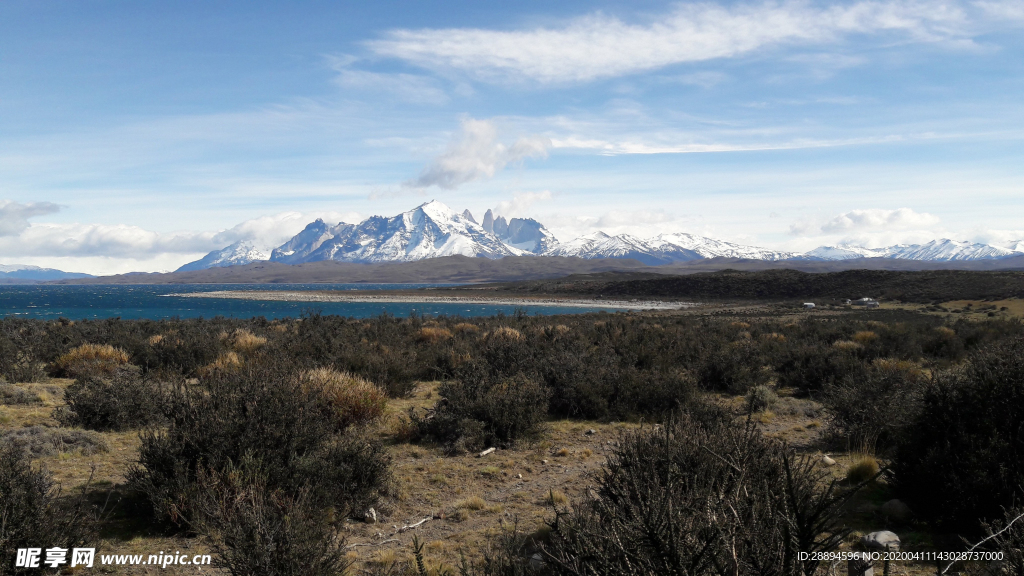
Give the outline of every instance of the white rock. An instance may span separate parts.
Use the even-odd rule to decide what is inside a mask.
[[[374,508],[370,507],[364,515],[364,521],[369,524],[377,524],[377,514]]]
[[[896,534],[890,531],[878,531],[867,534],[861,538],[861,542],[864,547],[873,550],[883,550],[898,551],[900,546],[900,539]]]
[[[822,464],[828,467],[830,467],[836,465],[836,461],[827,455],[824,455],[821,460]]]

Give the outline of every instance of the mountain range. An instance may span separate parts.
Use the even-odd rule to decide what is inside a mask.
[[[917,245],[896,245],[883,248],[866,248],[849,245],[822,246],[805,253],[786,252],[738,244],[687,233],[669,233],[646,239],[627,234],[611,235],[599,231],[561,244],[541,223],[533,219],[496,217],[489,209],[479,223],[468,209],[459,214],[439,201],[431,201],[393,217],[373,216],[357,224],[344,223],[330,224],[318,218],[285,243],[274,248],[249,240],[242,240],[181,267],[178,272],[246,264],[267,260],[284,264],[299,264],[323,261],[362,263],[409,262],[456,255],[497,259],[513,256],[572,257],[587,259],[632,259],[648,265],[661,265],[715,258],[758,260],[772,262],[792,260],[813,261],[836,261],[866,258],[877,258],[934,262],[952,262],[995,259],[1024,254],[1024,239],[1004,247],[944,239]]]
[[[92,278],[92,275],[82,273],[66,272],[60,270],[29,265],[4,265],[0,264],[0,284],[30,284],[49,281],[71,279]]]

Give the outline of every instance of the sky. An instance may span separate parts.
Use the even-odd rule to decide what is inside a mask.
[[[433,199],[456,209],[538,219],[563,242],[598,230],[649,237],[664,232],[686,232],[791,252],[842,243],[872,247],[947,238],[1006,245],[1024,237],[1024,1],[674,2],[649,1],[475,2],[417,0],[409,2],[6,0],[0,4],[0,264],[28,264],[97,274],[170,270],[243,238],[278,245],[316,218],[354,223],[372,215],[394,215]]]

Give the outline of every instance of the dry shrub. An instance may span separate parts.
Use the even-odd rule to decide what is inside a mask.
[[[879,337],[878,334],[872,331],[865,331],[857,331],[852,337],[853,340],[863,345],[869,344],[876,341]]]
[[[245,354],[251,354],[266,344],[268,340],[264,337],[255,335],[249,331],[244,329],[235,330],[232,340],[232,348],[236,351]]]
[[[865,455],[861,457],[847,470],[846,479],[852,483],[857,484],[871,479],[879,472],[880,468],[878,461],[872,456]]]
[[[484,336],[485,343],[507,343],[520,342],[524,340],[524,337],[519,330],[505,326],[500,326]]]
[[[77,347],[58,357],[54,366],[58,376],[75,377],[94,374],[112,374],[120,367],[128,364],[129,358],[127,352],[109,345],[86,344]]]
[[[455,324],[452,328],[455,332],[460,333],[473,334],[477,333],[481,330],[477,325],[463,322]]]
[[[786,342],[786,337],[782,334],[773,332],[771,333],[767,333],[762,335],[761,337],[763,340],[780,342]]]
[[[421,328],[418,333],[417,338],[419,341],[433,344],[450,339],[453,335],[452,332],[445,328],[429,326]]]
[[[941,336],[948,338],[952,338],[956,336],[956,332],[952,329],[948,327],[944,326],[940,326],[935,328],[935,332]]]
[[[833,343],[832,347],[838,350],[846,351],[850,352],[859,350],[863,349],[863,345],[857,342],[850,340],[841,340]]]
[[[346,372],[339,372],[330,368],[319,368],[303,373],[300,379],[305,390],[315,389],[324,394],[334,411],[337,425],[342,429],[352,425],[362,425],[377,421],[383,414],[387,405],[387,395],[378,387],[366,380]]]
[[[149,344],[154,346],[158,344],[164,340],[164,336],[160,334],[158,334],[151,336],[148,340]]]
[[[62,428],[51,428],[43,426],[32,426],[10,430],[0,433],[0,448],[10,445],[16,445],[30,458],[52,456],[63,453],[75,453],[87,456],[107,452],[109,448],[101,435],[91,431]]]
[[[731,327],[743,330],[748,330],[751,326],[749,323],[737,321],[730,323]]]

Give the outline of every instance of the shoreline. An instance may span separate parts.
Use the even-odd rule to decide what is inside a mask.
[[[604,308],[624,310],[677,310],[695,307],[698,303],[684,302],[565,299],[553,298],[479,297],[408,295],[385,294],[375,295],[364,293],[350,295],[334,292],[298,291],[276,291],[224,290],[220,291],[166,294],[169,296],[196,298],[240,299],[249,300],[307,302],[370,303],[472,304],[522,306],[555,306],[589,308]]]

